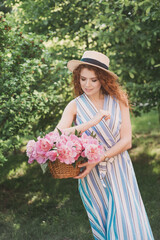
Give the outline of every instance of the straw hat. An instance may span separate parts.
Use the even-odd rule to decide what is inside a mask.
[[[81,59],[82,60],[70,60],[67,65],[68,68],[72,73],[79,65],[84,64],[85,64],[97,67],[105,71],[109,74],[116,79],[119,77],[114,73],[108,70],[109,68],[109,58],[105,55],[99,52],[95,51],[85,51]]]

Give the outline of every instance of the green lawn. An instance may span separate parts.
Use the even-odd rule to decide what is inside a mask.
[[[54,180],[48,171],[44,176],[39,166],[35,163],[31,165],[27,164],[27,159],[24,153],[18,154],[9,156],[9,161],[5,163],[4,167],[0,169],[1,174],[0,177],[0,240],[6,240],[10,239],[17,240],[89,240],[93,239],[90,228],[87,216],[80,198],[77,187],[77,180],[70,179],[64,180]],[[132,117],[133,135],[133,146],[130,152],[142,197],[146,208],[155,238],[155,240],[159,240],[160,232],[159,224],[160,220],[160,135],[158,121],[158,116],[156,112],[148,113],[139,118]]]

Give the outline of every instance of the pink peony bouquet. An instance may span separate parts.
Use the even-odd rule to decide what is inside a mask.
[[[27,147],[26,153],[29,158],[28,163],[31,163],[30,164],[35,160],[41,165],[45,165],[48,159],[52,162],[53,162],[57,159],[62,163],[75,165],[78,161],[86,160],[89,162],[96,162],[100,161],[101,156],[103,155],[104,151],[103,147],[95,137],[92,133],[89,137],[86,133],[81,134],[76,131],[75,130],[75,134],[71,134],[67,135],[67,134],[59,130],[57,131],[51,132],[44,136],[43,138],[39,137],[38,136],[37,141],[31,140],[28,142]]]

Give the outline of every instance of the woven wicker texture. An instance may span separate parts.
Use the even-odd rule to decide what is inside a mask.
[[[67,178],[71,178],[77,176],[80,172],[80,168],[78,166],[79,163],[80,165],[80,162],[77,164],[75,168],[71,165],[73,164],[68,164],[62,163],[58,160],[57,160],[54,162],[49,161],[48,164],[49,169],[54,179],[55,178],[60,178],[58,179]]]

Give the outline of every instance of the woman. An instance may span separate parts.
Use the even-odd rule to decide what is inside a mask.
[[[97,137],[103,144],[106,151],[104,155],[99,163],[85,163],[78,165],[85,170],[78,176],[74,178],[79,180],[79,192],[88,215],[92,230],[94,239],[105,240],[154,240],[153,235],[138,187],[131,160],[126,150],[131,148],[131,126],[127,96],[120,87],[117,82],[117,75],[108,70],[109,65],[109,61],[108,57],[101,53],[93,51],[86,51],[80,61],[76,60],[72,60],[68,62],[68,67],[73,73],[74,88],[75,92],[78,97],[70,102],[66,107],[64,111],[61,119],[57,127],[60,129],[65,129],[66,132],[74,132],[76,128],[78,131],[85,132],[89,135],[91,132],[95,132]],[[71,127],[73,120],[77,126]]]

